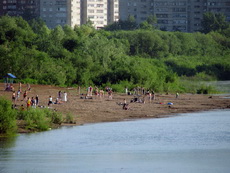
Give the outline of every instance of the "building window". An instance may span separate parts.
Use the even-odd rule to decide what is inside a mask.
[[[89,9],[88,12],[90,13],[94,13],[94,10]]]
[[[97,13],[103,13],[103,10],[97,10]]]

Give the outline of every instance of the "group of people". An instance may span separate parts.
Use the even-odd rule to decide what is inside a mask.
[[[19,84],[17,92],[15,90],[12,84],[7,87],[10,87],[12,92],[12,107],[16,108],[16,102],[21,100],[20,99],[20,98],[22,94],[22,98],[21,101],[25,101],[27,109],[31,107],[34,108],[36,108],[38,106],[39,102],[39,99],[37,94],[35,97],[28,97],[28,93],[31,91],[31,87],[28,83],[24,92],[22,92],[22,85],[20,81]],[[49,107],[52,104],[59,104],[63,102],[67,102],[67,92],[58,91],[58,96],[55,101],[54,103],[53,100],[51,96],[49,96],[48,105]],[[22,106],[21,104],[21,108],[24,108],[23,104]]]
[[[26,105],[27,109],[31,107],[36,108],[37,105],[38,107],[39,102],[39,98],[37,94],[35,97],[28,97],[28,93],[31,89],[30,84],[27,84],[27,89],[24,91],[22,100],[21,101],[26,101]],[[12,104],[13,102],[12,107],[16,108],[14,107],[16,107],[16,102],[21,100],[20,99],[20,98],[22,91],[22,86],[21,82],[19,82],[19,86],[17,92],[15,92],[13,85],[11,85],[12,93]],[[21,108],[21,110],[24,110],[24,106],[22,103]]]
[[[125,93],[128,95],[133,95],[131,94],[136,95],[144,95],[148,92],[150,92],[143,87],[138,87],[140,86],[136,87],[131,90],[129,90],[127,86],[125,89]]]
[[[112,88],[108,87],[105,87],[105,90],[101,89],[99,91],[99,88],[95,86],[95,88],[91,87],[93,86],[88,86],[90,87],[87,87],[85,96],[81,96],[80,98],[88,99],[92,99],[94,94],[96,97],[104,98],[105,97],[105,91],[108,92],[107,93],[108,95],[109,100],[110,98],[111,100],[113,96],[112,93],[113,93]],[[79,88],[79,93],[80,95],[84,95],[85,94],[80,94],[80,90]]]
[[[52,96],[49,96],[48,102],[48,106],[52,105],[53,104],[60,104],[64,102],[67,102],[67,92],[63,92],[63,94],[61,90],[60,92],[59,90],[58,95],[55,101],[53,103],[53,99]]]
[[[35,96],[37,97],[30,97],[32,98],[28,97],[27,100],[26,104],[27,102],[27,109],[31,107],[34,108],[36,108],[38,106],[39,100],[38,95]]]
[[[145,103],[146,100],[150,100],[148,101],[150,102],[156,99],[155,93],[152,91],[145,90],[144,88],[138,87],[136,88],[134,88],[135,97],[129,102]],[[27,110],[29,107],[35,108],[37,107],[39,103],[39,98],[37,94],[35,97],[28,97],[28,92],[30,92],[31,88],[29,84],[27,84],[27,88],[23,93],[23,99],[20,101],[26,101]],[[53,104],[60,104],[64,102],[67,102],[67,92],[58,91],[56,100],[54,102],[52,96],[49,96],[48,101],[48,107]],[[93,88],[94,87],[90,86],[86,89],[87,93],[86,96],[87,98],[90,97],[92,98],[93,94],[95,94],[95,96],[104,97],[104,91],[103,89],[99,90],[97,87]],[[15,92],[13,85],[9,86],[13,89],[12,94],[12,101],[14,105],[16,105],[16,101],[19,101],[20,100],[20,96],[22,92],[22,85],[23,84],[19,83],[19,87],[17,92]],[[108,95],[108,99],[110,99],[110,101],[113,97],[113,92],[112,88],[108,87],[105,87],[105,93],[106,91]],[[122,109],[126,110],[130,109],[130,107],[125,98],[124,101]],[[129,95],[129,91],[127,87],[125,88],[125,92],[128,96]],[[176,98],[180,97],[179,96],[179,93],[176,93]],[[79,88],[79,92],[80,94],[80,90]],[[20,106],[23,107],[23,105]]]

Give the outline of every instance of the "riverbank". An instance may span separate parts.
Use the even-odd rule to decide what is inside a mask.
[[[65,116],[70,114],[73,118],[73,120],[75,125],[79,125],[89,123],[109,122],[116,121],[121,121],[131,119],[156,118],[167,117],[165,116],[174,115],[180,113],[187,113],[192,112],[205,111],[215,109],[230,109],[230,98],[224,98],[223,96],[209,95],[187,94],[180,94],[177,99],[174,94],[156,94],[155,99],[150,102],[146,96],[145,103],[130,102],[134,97],[133,95],[129,95],[123,94],[113,93],[113,98],[111,99],[108,98],[108,94],[106,92],[104,97],[94,96],[90,99],[85,99],[83,94],[87,93],[85,89],[80,90],[79,92],[78,88],[64,88],[46,85],[31,85],[31,89],[28,93],[28,97],[35,97],[37,94],[39,98],[39,105],[43,107],[47,107],[49,96],[52,96],[54,102],[58,96],[58,92],[61,91],[67,93],[67,102],[63,102],[60,104],[54,104],[50,106],[51,109],[55,109],[60,112]],[[4,91],[2,86],[2,88],[0,91],[0,96],[4,96],[11,101],[12,92]],[[26,106],[26,101],[21,101],[24,93],[21,93],[20,99],[16,103],[17,106],[23,105]],[[124,103],[124,98],[129,104],[130,109],[126,110],[122,109],[122,105],[120,103]],[[25,91],[27,85],[22,85],[22,91]],[[15,85],[15,89],[17,90],[18,85]],[[173,103],[173,105],[168,105],[168,103]],[[68,125],[63,123],[62,125]],[[140,98],[143,99],[142,95]]]

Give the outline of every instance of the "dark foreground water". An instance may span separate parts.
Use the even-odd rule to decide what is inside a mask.
[[[108,123],[93,124],[74,127],[67,127],[46,132],[31,134],[22,134],[17,137],[6,139],[0,138],[0,173],[73,173],[77,172],[82,173],[115,173],[119,172],[124,173],[190,173],[230,173],[230,110],[221,111],[217,111],[189,114],[182,114],[179,116],[168,118]]]

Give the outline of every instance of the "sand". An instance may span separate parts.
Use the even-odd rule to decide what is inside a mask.
[[[55,109],[63,114],[63,116],[68,114],[73,116],[74,120],[74,125],[80,125],[88,123],[110,122],[128,120],[132,119],[155,118],[161,118],[171,116],[175,116],[181,113],[198,112],[202,111],[206,111],[216,109],[230,109],[230,98],[222,96],[214,95],[182,94],[181,93],[177,99],[175,94],[160,94],[156,93],[155,100],[150,101],[146,96],[145,100],[145,104],[143,103],[130,102],[134,97],[134,95],[127,95],[124,93],[113,93],[113,98],[111,99],[108,98],[108,94],[106,92],[104,97],[94,96],[90,99],[81,99],[82,95],[81,94],[86,94],[86,89],[81,89],[80,94],[78,88],[64,88],[47,85],[31,85],[31,91],[28,92],[28,97],[35,97],[37,94],[39,97],[39,105],[47,107],[49,96],[53,96],[52,97],[54,101],[58,96],[58,91],[67,92],[67,101],[60,104],[54,104],[50,106],[51,109]],[[2,88],[0,91],[0,96],[4,96],[11,101],[12,92],[8,91],[4,91],[4,84],[1,84]],[[129,110],[124,110],[122,105],[119,104],[124,102],[125,98],[130,108]],[[24,104],[26,107],[26,101],[21,101],[23,93],[22,93],[19,101],[15,102],[18,106]],[[22,90],[25,91],[27,85],[22,85]],[[18,88],[18,84],[13,85],[17,91]],[[173,105],[168,105],[168,103],[173,103]],[[65,122],[61,125],[67,125]],[[140,98],[144,98],[141,95]]]

